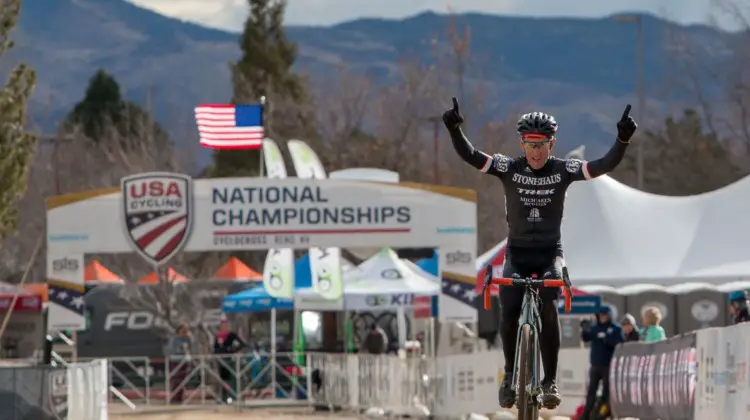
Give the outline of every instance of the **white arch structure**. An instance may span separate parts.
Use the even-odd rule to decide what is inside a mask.
[[[196,252],[239,250],[265,250],[282,246],[290,248],[331,247],[353,248],[364,247],[437,247],[444,251],[439,253],[443,291],[439,299],[439,318],[444,321],[476,322],[476,310],[450,294],[457,291],[464,294],[476,284],[476,193],[470,190],[410,183],[386,183],[345,180],[325,180],[246,178],[203,179],[193,180],[182,174],[148,173],[130,177],[127,187],[95,190],[52,197],[47,200],[47,272],[50,289],[49,330],[84,329],[83,280],[84,255],[88,253],[140,253],[149,259],[159,252],[164,259],[155,263],[164,264],[169,257],[181,251]],[[139,207],[154,210],[167,209],[170,215],[150,211],[147,223],[138,221],[142,233],[134,234],[132,211]],[[147,244],[135,245],[144,238],[142,225],[151,231],[161,227],[162,234]],[[457,252],[467,254],[465,258],[451,258],[450,265],[445,256]],[[169,222],[154,222],[158,217]],[[131,227],[124,222],[131,219]]]

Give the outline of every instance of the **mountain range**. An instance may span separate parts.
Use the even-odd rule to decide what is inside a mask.
[[[38,84],[31,106],[32,122],[42,130],[53,130],[56,122],[82,97],[89,77],[99,68],[115,75],[127,97],[150,108],[177,141],[193,141],[195,136],[192,107],[199,102],[226,102],[231,95],[228,62],[239,57],[238,34],[203,27],[163,16],[120,0],[23,0],[22,16],[15,35],[16,48],[0,68],[7,71],[9,65],[25,60],[38,71]],[[561,135],[576,139],[570,142],[570,148],[582,143],[596,150],[611,141],[614,124],[626,102],[635,103],[634,91],[637,50],[635,25],[608,18],[594,19],[506,17],[463,13],[457,20],[471,31],[471,53],[465,73],[469,84],[481,81],[485,99],[490,105],[484,118],[508,110],[514,104],[541,108],[561,119]],[[392,78],[399,60],[406,56],[426,61],[435,60],[428,41],[449,28],[451,16],[425,13],[401,20],[361,19],[328,27],[287,26],[287,36],[299,45],[298,67],[321,84],[342,65],[374,75],[386,83]],[[649,102],[649,117],[667,112],[675,101],[690,101],[675,77],[677,40],[700,46],[696,60],[724,60],[730,55],[725,46],[741,39],[739,34],[721,32],[706,26],[682,26],[648,15],[641,15],[644,25],[645,79]],[[436,113],[450,103],[447,97],[444,104],[436,104]],[[716,83],[706,78],[705,84]]]

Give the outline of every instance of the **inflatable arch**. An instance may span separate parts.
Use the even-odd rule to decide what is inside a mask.
[[[439,297],[439,318],[444,321],[476,322],[476,307],[470,303],[476,282],[476,192],[469,190],[403,182],[399,184],[345,180],[326,180],[248,178],[192,179],[186,175],[167,173],[145,173],[124,178],[121,188],[102,189],[51,197],[47,201],[47,276],[50,288],[49,307],[49,330],[80,329],[85,327],[83,274],[85,253],[137,253],[158,266],[180,251],[196,252],[285,248],[336,247],[346,248],[373,247],[435,247],[440,249],[440,267],[443,291]]]

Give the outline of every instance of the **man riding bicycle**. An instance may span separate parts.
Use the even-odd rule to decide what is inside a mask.
[[[524,278],[536,274],[542,278],[561,279],[564,265],[561,237],[561,226],[566,190],[572,182],[596,178],[615,169],[622,159],[637,126],[630,114],[631,106],[627,106],[617,126],[618,135],[614,144],[604,157],[590,162],[574,159],[561,159],[550,155],[555,145],[558,125],[553,116],[538,112],[526,113],[518,120],[517,129],[524,156],[511,157],[500,154],[490,155],[474,148],[460,128],[465,118],[460,114],[457,100],[453,97],[453,107],[444,113],[443,120],[451,136],[454,148],[462,159],[482,172],[498,177],[503,184],[505,192],[506,215],[509,231],[502,277]],[[542,406],[554,410],[562,401],[556,385],[556,377],[561,337],[558,315],[559,288],[540,288],[542,329],[541,340],[541,358],[545,377],[542,382]],[[522,309],[523,287],[501,287],[500,292],[501,318],[500,331],[505,359],[505,375],[499,390],[499,402],[502,407],[511,408],[517,398],[511,386],[519,317]]]

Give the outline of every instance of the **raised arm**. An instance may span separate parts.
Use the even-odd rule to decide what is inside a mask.
[[[576,181],[592,179],[613,171],[619,165],[623,158],[632,137],[638,126],[630,115],[631,105],[627,105],[620,121],[617,123],[618,135],[614,143],[608,152],[601,158],[588,162],[575,159],[566,159],[566,168],[571,174],[571,180]]]
[[[497,155],[491,156],[475,148],[464,134],[460,126],[464,120],[459,111],[459,106],[456,98],[453,98],[453,108],[446,111],[443,115],[443,121],[451,137],[453,146],[458,155],[466,162],[482,172],[497,176],[501,176],[502,173],[507,171],[510,159],[503,155]]]

